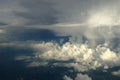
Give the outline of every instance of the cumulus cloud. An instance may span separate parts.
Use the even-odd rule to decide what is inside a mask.
[[[116,61],[118,59],[117,54],[112,51],[111,52],[108,48],[105,52],[102,52],[102,54],[100,56],[101,59],[105,61]]]
[[[4,28],[0,30],[5,30],[5,33],[6,35],[0,35],[1,37],[7,35],[8,38],[7,37],[8,42],[4,42],[4,39],[3,42],[2,41],[1,46],[13,46],[17,45],[24,48],[27,47],[32,47],[30,48],[34,51],[32,56],[23,55],[23,54],[15,58],[17,60],[22,60],[29,61],[29,63],[27,64],[30,68],[30,66],[34,67],[35,65],[37,66],[41,66],[49,64],[49,63],[55,66],[59,66],[63,65],[63,67],[75,68],[73,69],[77,71],[83,71],[81,72],[87,71],[92,69],[96,69],[101,67],[105,69],[112,68],[110,67],[120,66],[120,61],[119,63],[120,57],[120,52],[119,45],[120,47],[119,41],[120,37],[118,36],[120,35],[119,31],[119,27],[110,28],[102,27],[102,29],[98,27],[96,28],[90,28],[86,27],[82,26],[84,27],[68,28],[49,28],[52,30],[36,28],[31,27],[31,28],[24,27],[20,28]],[[58,42],[58,44],[56,40],[60,41]],[[67,36],[70,35],[71,37]],[[58,32],[57,33],[57,34],[54,33]],[[39,63],[38,64],[38,65],[35,64]],[[64,41],[65,38],[65,43]]]
[[[92,70],[96,70],[98,68],[102,67],[104,69],[108,69],[116,66],[120,66],[119,59],[120,61],[120,54],[119,54],[115,52],[110,50],[110,49],[103,45],[99,45],[95,48],[94,49],[89,47],[89,45],[87,43],[83,44],[78,44],[68,42],[62,45],[56,44],[58,43],[50,42],[41,42],[39,43],[30,43],[31,49],[32,47],[35,52],[34,55],[29,58],[29,56],[20,56],[16,57],[16,60],[20,60],[21,59],[27,61],[31,60],[30,61],[30,63],[26,66],[30,67],[41,66],[47,66],[49,64],[54,66],[58,66],[72,68],[76,71],[82,71],[80,72],[88,71],[92,69]]]
[[[1,44],[0,42],[0,46],[16,47],[21,48],[29,48],[33,50],[32,55],[26,55],[22,54],[15,57],[17,58],[14,59],[24,61],[26,62],[28,67],[42,66],[46,66],[49,64],[53,65],[54,66],[60,66],[70,68],[74,68],[74,70],[84,72],[84,71],[88,71],[92,69],[94,69],[94,70],[101,67],[105,69],[108,69],[113,67],[120,66],[120,61],[119,63],[120,57],[120,50],[119,46],[120,46],[119,42],[120,36],[119,27],[115,27],[110,29],[103,27],[102,29],[98,27],[98,28],[91,29],[86,27],[80,28],[79,27],[73,28],[49,28],[52,30],[36,28],[31,27],[31,28],[24,27],[20,28],[16,27],[14,28],[1,28],[2,31],[3,32],[0,35],[2,42]],[[62,43],[63,42],[62,39],[64,40],[65,35],[70,35],[73,37],[67,37],[67,39],[65,43]],[[62,44],[55,42],[56,38],[57,40],[58,38]],[[4,38],[6,38],[7,42],[5,42]],[[94,47],[91,47],[91,45],[94,45]],[[50,31],[53,30],[54,32]],[[56,34],[54,33],[59,32]],[[3,33],[4,32],[5,30],[5,33]],[[50,39],[49,37],[50,34]],[[46,38],[46,42],[45,40]]]
[[[86,74],[84,74],[78,73],[75,78],[76,79],[71,79],[71,78],[65,75],[63,78],[65,80],[93,80]]]

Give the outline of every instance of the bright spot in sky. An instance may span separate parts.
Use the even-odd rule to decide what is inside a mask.
[[[88,20],[88,24],[94,26],[108,26],[119,25],[119,17],[116,13],[108,11],[109,12],[105,11],[107,12],[103,11],[104,12],[100,11],[102,12],[92,13],[94,14],[90,15],[90,18]]]
[[[1,29],[0,28],[0,33],[5,33],[5,30]]]
[[[112,25],[113,20],[112,19],[111,17],[103,15],[95,15],[91,17],[89,21],[90,24],[95,25]]]
[[[64,27],[78,27],[82,26],[97,27],[104,26],[108,27],[109,25],[109,27],[113,26],[120,25],[120,12],[115,10],[110,10],[109,8],[107,9],[106,7],[105,9],[101,9],[95,10],[97,9],[93,10],[89,11],[91,12],[87,11],[89,12],[88,16],[89,16],[85,21],[78,23],[79,22],[74,23],[76,22],[66,23],[59,23],[55,24],[55,26]]]

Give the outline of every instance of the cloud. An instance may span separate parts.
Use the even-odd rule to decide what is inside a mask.
[[[8,25],[6,23],[2,22],[0,22],[0,26]]]
[[[60,23],[64,24],[71,24],[69,23],[76,24],[82,24],[80,23],[88,24],[89,22],[93,25],[89,25],[92,27],[94,25],[91,23],[95,23],[97,21],[97,23],[103,24],[105,22],[110,22],[113,17],[115,21],[116,19],[118,24],[119,22],[119,13],[120,11],[118,2],[120,1],[116,0],[103,0],[99,1],[95,0],[86,1],[82,0],[71,0],[67,1],[63,0],[59,1],[60,0],[50,0],[52,1],[46,0],[33,0],[35,1],[29,0],[10,0],[12,1],[7,0],[5,1],[1,0],[0,11],[1,12],[0,17],[0,22],[2,22],[13,26],[24,25],[48,25]],[[97,16],[100,16],[100,18],[97,18]],[[112,20],[112,22],[117,22]],[[106,14],[110,13],[109,14],[109,15]]]
[[[96,27],[92,28],[87,26],[78,26],[74,27],[75,26],[71,27],[63,27],[53,28],[53,29],[57,34],[62,35],[69,35],[71,36],[70,41],[72,42],[85,43],[87,40],[90,46],[91,44],[91,47],[96,47],[97,45],[107,43],[111,50],[112,49],[117,49],[115,48],[119,46],[120,33],[119,31],[120,27],[118,26],[107,27],[105,26]]]
[[[63,78],[65,80],[93,80],[86,74],[84,74],[78,73],[75,78],[76,79],[71,79],[71,78],[65,75]]]
[[[74,80],[69,77],[65,75],[63,78],[65,80]]]
[[[117,56],[115,52],[114,54],[114,52],[109,50],[108,48],[105,52],[102,52],[102,54],[100,56],[101,59],[105,61],[117,61],[118,57]]]
[[[98,23],[96,23],[97,25],[96,26],[103,21],[106,22],[104,21],[108,21],[111,19],[107,20],[105,20],[109,18],[108,17],[112,16],[110,15],[106,15],[102,15],[100,13],[106,14],[104,13],[109,12],[109,14],[112,13],[110,14],[114,15],[114,18],[120,16],[113,13],[114,12],[115,12],[119,14],[119,8],[114,7],[117,5],[113,3],[115,3],[115,2],[111,0],[111,1],[106,0],[102,1],[104,0],[99,1],[93,0],[89,1],[85,1],[81,0],[82,1],[75,1],[71,4],[69,5],[73,5],[70,9],[72,8],[74,10],[68,11],[63,12],[65,13],[65,12],[69,15],[62,20],[60,21],[64,21],[64,19],[68,19],[68,23],[70,20],[70,22],[74,22],[81,23],[82,20],[82,23],[86,23],[89,24],[89,20],[93,22],[95,25],[95,21]],[[94,26],[93,23],[92,26],[90,22],[90,27]],[[99,17],[101,18],[96,17],[95,15],[101,16]],[[72,17],[67,17],[71,14]],[[105,18],[105,16],[107,16],[107,18]],[[111,7],[111,5],[112,5],[114,6]],[[65,7],[66,9],[66,6],[62,6]],[[115,11],[112,11],[113,9]],[[95,18],[93,17],[94,15],[95,17]],[[118,4],[117,7],[119,6]],[[68,4],[67,6],[69,6]],[[97,15],[99,14],[101,15]],[[111,9],[112,7],[112,10]],[[95,19],[97,20],[94,20]]]
[[[58,14],[58,19],[59,23],[70,23],[75,24],[73,23],[80,24],[87,24],[91,27],[95,26],[93,25],[97,26],[101,26],[101,24],[104,25],[111,26],[107,24],[112,24],[114,22],[113,19],[113,17],[116,21],[119,16],[119,7],[118,9],[119,4],[116,5],[114,1],[111,0],[111,1],[106,0],[102,1],[104,0],[99,1],[93,0],[88,1],[80,0],[79,1],[75,0],[75,1],[70,0],[68,1],[56,1],[57,7],[56,5],[56,10],[57,10],[62,13],[59,16]],[[119,24],[119,20],[118,18],[118,22]],[[109,13],[110,15],[107,14]],[[111,6],[112,4],[112,8]]]
[[[74,70],[83,72],[91,70],[91,69],[94,70],[101,67],[106,69],[118,66],[120,65],[119,60],[120,60],[119,37],[120,33],[119,32],[119,27],[115,26],[117,27],[108,28],[104,27],[88,28],[87,26],[72,28],[54,28],[54,25],[53,28],[51,26],[50,30],[48,29],[35,28],[31,27],[30,28],[26,27],[22,27],[20,28],[16,27],[12,28],[1,28],[1,30],[5,30],[5,31],[4,35],[1,35],[0,34],[1,37],[5,36],[2,38],[2,42],[1,45],[4,46],[13,46],[18,45],[24,48],[26,48],[23,46],[30,47],[34,51],[32,56],[28,56],[21,54],[23,55],[16,56],[15,60],[29,61],[27,65],[28,66],[34,67],[34,64],[39,64],[35,66],[41,66],[45,65],[50,64],[54,66],[59,66],[63,65],[63,67],[72,68],[74,68]],[[5,41],[4,42],[4,38],[7,40]],[[115,42],[118,41],[117,43]]]
[[[30,28],[26,27],[17,28],[19,27],[9,28],[1,28],[1,30],[2,34],[0,35],[2,44],[1,42],[0,45],[3,46],[9,46],[22,48],[29,48],[33,50],[34,52],[30,53],[34,55],[25,55],[23,54],[16,56],[15,60],[26,61],[30,61],[25,65],[29,67],[42,66],[46,66],[49,64],[53,65],[54,66],[60,66],[69,68],[73,68],[76,71],[83,72],[91,70],[95,70],[98,68],[107,69],[112,68],[118,66],[120,66],[120,61],[119,63],[120,57],[120,52],[119,45],[120,47],[119,40],[120,36],[119,30],[119,26],[117,27],[108,28],[104,27],[100,28],[99,27],[95,28],[82,27],[70,28],[66,27],[68,28],[54,28],[54,25],[53,28],[46,29],[35,27],[37,28],[29,27]],[[5,32],[5,33],[2,32],[6,31]]]
[[[1,52],[8,51],[15,54],[15,55],[13,55],[12,60],[22,61],[28,67],[50,66],[70,68],[74,69],[74,71],[79,72],[86,72],[92,70],[97,70],[98,68],[107,70],[115,67],[119,67],[120,65],[120,29],[119,25],[120,21],[120,16],[119,1],[117,0],[73,0],[50,0],[52,1],[46,0],[10,0],[12,1],[6,0],[1,0],[0,3],[0,25],[1,27],[5,26],[9,26],[0,29],[0,46]],[[78,74],[77,73],[76,78],[72,79],[71,77],[67,76],[64,77],[65,80],[91,80],[91,79],[88,75]],[[111,73],[114,75],[119,75],[119,71],[115,71]],[[13,26],[15,27],[10,27]],[[16,53],[18,54],[17,56]],[[7,58],[9,57],[4,57]],[[4,47],[4,51],[3,50]]]
[[[28,20],[28,22],[26,22],[26,25],[34,25],[39,24],[46,25],[53,24],[57,23],[57,19],[56,14],[57,14],[57,10],[55,10],[53,6],[54,6],[54,3],[52,1],[36,0],[35,1],[29,0],[20,0],[20,4],[22,7],[23,5],[26,10],[27,8],[26,12],[17,12],[16,15],[24,18]]]
[[[120,77],[120,70],[112,72],[112,75]]]
[[[49,64],[55,66],[59,66],[63,67],[72,68],[76,71],[84,72],[87,71],[92,70],[96,70],[97,68],[108,69],[113,67],[120,66],[119,59],[120,61],[120,54],[116,53],[115,52],[110,50],[110,49],[103,45],[99,45],[95,48],[94,49],[90,48],[88,44],[87,43],[83,44],[78,44],[68,42],[62,45],[62,46],[57,43],[51,42],[41,42],[39,43],[30,43],[29,46],[35,51],[34,56],[30,57],[32,58],[27,58],[30,56],[23,56],[25,57],[18,56],[17,60],[20,59],[27,60],[29,61],[30,59],[30,63],[26,66],[31,67],[36,67],[36,65],[38,66],[47,66]],[[35,65],[33,65],[34,63]]]
[[[1,21],[10,25],[44,25],[48,25],[60,23],[67,24],[71,23],[74,24],[79,24],[83,23],[87,24],[87,23],[91,22],[91,19],[93,19],[94,15],[96,15],[102,12],[104,13],[102,14],[106,14],[106,12],[112,13],[111,14],[115,17],[113,18],[119,17],[119,3],[118,5],[119,1],[117,0],[116,1],[110,0],[103,0],[99,1],[93,0],[89,1],[79,0],[80,1],[76,0],[75,1],[71,0],[67,1],[61,0],[62,1],[56,0],[50,0],[52,1],[46,0],[33,0],[35,1],[29,0],[16,0],[8,1],[8,0],[5,2],[6,1],[1,1],[1,5],[0,12],[1,12],[0,17],[1,17],[0,21]],[[102,17],[99,19],[98,20],[99,22],[104,21],[111,21],[104,18],[106,17],[103,17],[107,15],[97,15]],[[109,17],[109,15],[106,16]],[[93,21],[92,22],[96,20],[92,20]],[[105,20],[100,20],[103,19]],[[111,6],[112,4],[112,8]],[[104,6],[104,10],[103,8]]]
[[[26,10],[20,6],[18,2],[20,0],[10,0],[12,1],[6,0],[7,1],[1,0],[0,3],[0,14],[1,12],[0,17],[0,22],[4,23],[6,24],[2,26],[11,26],[15,25],[13,26],[18,25],[23,25],[24,23],[25,21],[26,23],[26,19],[15,15],[15,12],[23,12]]]
[[[77,74],[76,78],[74,79],[77,80],[92,80],[89,76],[85,74],[86,75],[81,74]]]
[[[8,36],[6,35],[7,33],[6,29],[2,28],[0,28],[0,43],[8,41]]]
[[[0,35],[1,33],[5,33],[7,32],[3,29],[0,29]]]

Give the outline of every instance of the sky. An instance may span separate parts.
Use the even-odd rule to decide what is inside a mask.
[[[101,22],[103,21],[99,19],[99,16],[104,16],[104,18],[111,18],[109,20],[104,19],[104,22],[109,21],[113,22],[111,23],[107,22],[110,24],[114,24],[114,23],[118,24],[119,22],[119,0],[83,0],[74,0],[76,1],[70,0],[60,0],[62,1],[56,0],[50,0],[52,1],[46,0],[34,0],[36,1],[28,0],[10,0],[12,1],[6,0],[1,0],[0,6],[1,6],[0,10],[1,12],[1,16],[0,14],[1,19],[0,20],[2,26],[4,24],[9,25],[15,26],[22,25],[47,25],[61,23],[68,24],[72,23],[76,24],[89,23],[89,24],[93,22],[92,21],[91,18],[96,18],[96,16],[99,20],[99,24],[103,23]],[[114,20],[115,18],[115,21],[112,21],[112,20]],[[90,24],[92,25],[94,24]]]
[[[0,80],[6,80],[10,79],[15,80],[34,80],[32,79],[38,80],[42,79],[43,80],[101,80],[119,80],[120,78],[120,20],[120,0],[0,0],[0,66],[1,64],[0,71]],[[15,72],[14,70],[15,67]]]

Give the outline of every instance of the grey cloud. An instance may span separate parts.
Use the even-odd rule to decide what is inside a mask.
[[[31,0],[21,0],[20,3],[22,7],[23,5],[26,10],[27,8],[27,11],[25,12],[19,12],[15,14],[22,17],[23,17],[29,20],[27,21],[29,22],[26,22],[27,25],[34,24],[52,24],[57,23],[57,19],[56,21],[57,17],[56,16],[57,12],[54,8],[53,6],[55,5],[49,1],[39,0],[33,0],[35,1]]]
[[[82,23],[86,21],[89,17],[91,15],[89,15],[92,10],[95,10],[100,11],[100,9],[103,9],[107,7],[112,10],[115,9],[119,11],[119,1],[117,0],[84,0],[51,0],[52,1],[46,0],[14,0],[10,1],[8,0],[4,1],[2,0],[0,4],[1,8],[0,9],[1,14],[0,15],[0,21],[4,21],[6,23],[13,25],[31,25],[42,24],[46,25],[60,23]]]
[[[96,9],[99,13],[100,8],[103,8],[108,7],[112,10],[114,6],[118,12],[119,10],[119,1],[115,0],[33,0],[16,0],[19,1],[14,3],[15,0],[10,1],[10,4],[8,0],[6,2],[4,1],[0,3],[0,21],[0,25],[7,25],[11,24],[20,25],[34,25],[39,24],[39,27],[43,27],[40,25],[49,25],[49,27],[53,30],[46,29],[42,29],[31,27],[32,28],[18,26],[18,27],[8,27],[0,29],[0,53],[5,53],[9,52],[8,56],[3,57],[5,62],[5,59],[9,57],[12,53],[14,54],[9,60],[14,58],[19,61],[25,61],[22,63],[24,63],[29,67],[35,67],[50,65],[57,67],[61,66],[63,63],[62,67],[73,68],[77,71],[85,71],[94,70],[98,68],[107,69],[109,69],[113,67],[120,66],[120,61],[119,63],[120,57],[120,27],[118,26],[112,26],[111,28],[105,27],[107,26],[92,28],[87,27],[89,26],[82,26],[74,27],[74,25],[71,27],[54,28],[58,26],[55,26],[50,24],[63,23],[71,23],[70,25],[72,25],[72,23],[77,23],[85,22],[89,17],[89,11]],[[92,80],[91,79],[88,75],[79,74],[73,79],[77,80],[82,79],[80,78],[87,80]],[[111,74],[118,75],[120,71],[116,71]],[[70,80],[74,80],[71,78],[66,76],[65,79]],[[61,45],[53,41],[56,41],[64,43]],[[92,49],[91,46],[96,46]],[[20,55],[16,55],[17,52]],[[5,5],[2,5],[3,2]],[[19,3],[19,5],[17,4],[15,3]],[[88,43],[85,42],[88,41]],[[4,55],[6,54],[1,54]]]
[[[0,22],[0,26],[7,25],[6,23],[2,22]]]
[[[10,0],[12,1],[6,0],[1,0],[0,3],[0,22],[2,22],[9,25],[9,26],[14,25],[23,25],[25,21],[25,19],[21,17],[15,15],[15,12],[19,12],[24,11],[24,7],[23,9],[18,3],[18,0]],[[4,24],[4,26],[5,26],[5,25]]]
[[[106,10],[110,9],[112,13],[112,10],[117,9],[115,10],[119,11],[119,4],[116,4],[120,2],[118,0],[112,1],[114,0],[98,0],[100,1],[96,0],[73,0],[75,1],[71,0],[50,0],[52,1],[46,0],[21,0],[20,3],[20,5],[24,7],[26,10],[26,12],[17,12],[16,15],[24,18],[28,20],[29,21],[25,23],[30,25],[32,24],[36,25],[34,24],[48,24],[65,23],[85,23],[91,15],[91,12],[92,12],[93,15],[94,13],[92,11],[97,11],[95,12],[101,11],[105,8]]]
[[[76,0],[72,1],[74,0],[71,0],[67,1],[69,0],[59,1],[57,0],[56,3],[57,4],[56,9],[60,11],[61,13],[62,14],[58,15],[58,21],[60,22],[64,22],[62,23],[66,22],[70,23],[74,22],[72,23],[78,23],[85,22],[90,16],[90,12],[93,10],[97,11],[101,11],[101,9],[105,9],[106,7],[110,9],[114,9],[119,10],[119,4],[116,4],[120,2],[117,0],[113,1],[115,0]],[[93,15],[95,14],[93,13],[92,13]],[[117,8],[114,8],[115,7]]]

